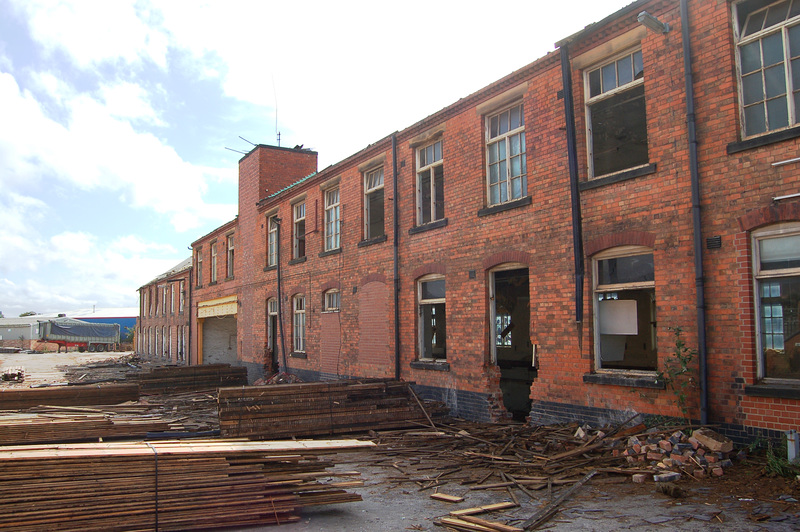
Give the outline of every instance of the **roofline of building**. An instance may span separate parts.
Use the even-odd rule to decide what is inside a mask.
[[[554,44],[556,48],[560,48],[573,42],[580,40],[589,33],[593,32],[598,28],[606,25],[639,9],[643,6],[651,2],[653,0],[635,0],[635,1],[598,21],[588,25],[581,30],[565,38],[558,41]]]
[[[265,144],[255,144],[253,148],[242,157],[238,161],[240,164],[257,150],[261,148],[265,149],[298,152],[312,154],[319,154],[315,150],[304,148],[300,144],[300,147],[290,148],[286,147],[276,146]]]
[[[216,233],[224,231],[234,226],[238,223],[238,213],[235,218],[228,222],[216,228],[195,240],[195,241],[191,243],[191,247],[194,248],[196,244],[200,243]]]

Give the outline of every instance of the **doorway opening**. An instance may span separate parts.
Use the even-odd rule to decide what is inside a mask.
[[[537,374],[533,345],[530,336],[531,313],[530,309],[529,268],[513,266],[491,272],[490,281],[490,300],[491,306],[489,330],[492,358],[501,372],[500,386],[505,407],[515,420],[524,420],[530,413],[531,401],[529,397],[531,386]]]

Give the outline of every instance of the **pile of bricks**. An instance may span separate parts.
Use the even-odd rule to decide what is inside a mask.
[[[632,476],[633,482],[642,483],[651,478],[657,482],[669,482],[681,479],[684,474],[689,477],[697,480],[711,476],[724,476],[724,469],[733,465],[732,458],[738,457],[730,439],[707,428],[696,429],[690,436],[681,431],[677,431],[668,436],[656,435],[648,437],[638,436],[629,437],[626,450],[615,450],[615,454],[625,457],[630,464],[648,464],[653,467],[653,473],[638,473]]]

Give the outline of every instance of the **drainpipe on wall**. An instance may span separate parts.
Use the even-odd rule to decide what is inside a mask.
[[[393,193],[394,197],[393,206],[393,230],[394,234],[393,243],[393,265],[394,287],[394,322],[395,336],[394,340],[395,346],[395,379],[399,380],[401,371],[400,354],[400,327],[399,304],[400,285],[399,270],[399,214],[397,150],[397,141],[396,132],[391,135],[393,183]]]
[[[188,331],[186,351],[187,353],[188,365],[192,365],[191,360],[191,349],[192,341],[191,343],[192,331],[192,296],[193,292],[192,285],[192,280],[193,268],[189,268],[188,282],[188,286],[186,286],[184,296],[188,301]],[[192,262],[194,262],[194,253],[192,253]],[[186,297],[187,293],[189,297]]]
[[[692,204],[695,279],[696,295],[698,347],[700,392],[700,423],[704,425],[708,423],[707,354],[703,264],[702,259],[702,228],[700,206],[699,166],[698,162],[692,67],[688,7],[687,0],[681,0],[680,10],[682,33],[686,106],[687,110],[687,123]]]
[[[561,44],[560,49],[564,106],[565,110],[566,132],[568,156],[572,211],[572,229],[575,281],[575,321],[580,324],[583,320],[583,296],[585,272],[583,253],[580,195],[578,184],[578,165],[576,132],[571,77],[571,68],[569,58],[569,52],[567,44]]]
[[[288,370],[286,355],[285,344],[283,320],[282,303],[281,276],[280,245],[280,219],[275,216],[276,230],[276,264],[277,286],[278,312],[278,319],[281,353],[282,366],[279,371],[286,373]]]

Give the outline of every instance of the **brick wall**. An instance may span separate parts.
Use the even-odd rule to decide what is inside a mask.
[[[529,276],[530,340],[537,348],[538,370],[530,388],[531,422],[585,420],[617,423],[629,414],[682,416],[675,393],[655,380],[655,372],[598,372],[592,267],[599,253],[635,245],[652,251],[654,266],[656,368],[661,369],[676,346],[672,328],[681,327],[687,346],[698,346],[690,154],[684,88],[682,24],[677,1],[639,1],[565,41],[571,59],[584,263],[582,323],[576,323],[572,209],[560,53],[553,52],[409,127],[316,174],[316,153],[260,146],[240,161],[240,212],[236,224],[237,243],[236,281],[199,290],[195,301],[236,293],[239,297],[238,332],[242,362],[257,365],[264,355],[266,298],[277,295],[278,268],[266,268],[267,216],[281,217],[280,256],[281,298],[286,346],[291,350],[293,296],[303,294],[306,302],[306,348],[304,353],[287,353],[288,370],[306,379],[394,376],[395,353],[399,352],[400,378],[415,382],[423,395],[447,402],[455,414],[480,420],[505,417],[500,369],[493,360],[490,285],[495,270],[527,269]],[[770,163],[796,156],[799,141],[789,135],[755,147],[741,144],[732,22],[729,1],[689,1],[700,177],[701,241],[720,236],[722,247],[702,249],[709,376],[709,419],[738,434],[784,430],[800,420],[800,395],[766,396],[752,392],[758,384],[751,241],[751,230],[780,221],[800,221],[800,200],[774,202],[771,198],[796,192],[800,183],[796,166],[773,167]],[[632,49],[643,52],[648,164],[600,178],[590,177],[584,75],[591,69]],[[485,117],[519,101],[524,106],[527,164],[527,194],[519,201],[492,207],[487,200]],[[446,285],[447,349],[445,362],[420,361],[417,281],[429,274],[444,276]],[[443,142],[445,218],[422,228],[416,225],[416,149],[437,138]],[[384,166],[385,238],[364,240],[364,170]],[[333,186],[340,187],[341,249],[324,250],[324,192]],[[292,258],[292,205],[298,201],[306,202],[306,257]],[[635,17],[644,9],[672,27],[666,34],[644,30]],[[341,312],[323,314],[323,293],[334,286],[341,291]],[[691,418],[699,418],[699,391],[691,390],[687,406]],[[393,277],[396,239],[399,277]],[[194,244],[206,247],[215,233]],[[395,235],[394,206],[399,210]],[[397,285],[399,306],[393,303]]]

